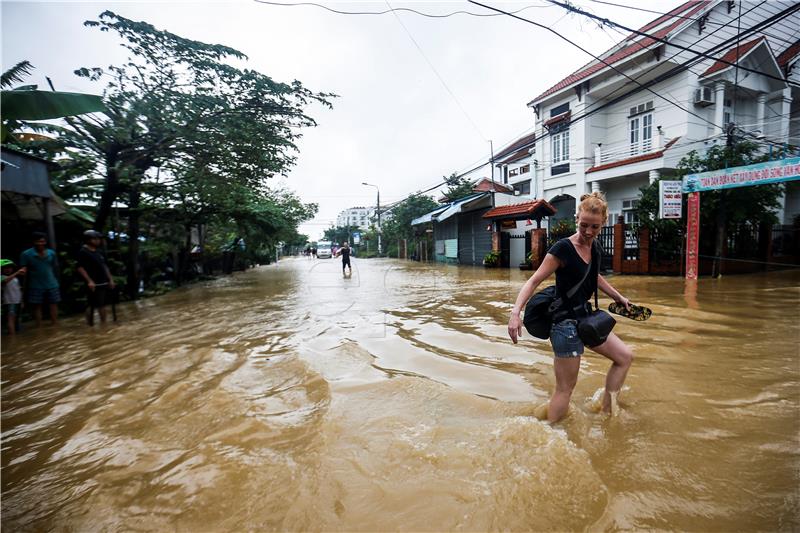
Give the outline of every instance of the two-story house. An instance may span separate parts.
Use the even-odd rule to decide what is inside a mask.
[[[800,68],[792,68],[798,62],[800,17],[797,11],[785,13],[795,2],[690,1],[651,22],[638,30],[648,36],[633,33],[611,49],[544,91],[527,103],[537,117],[526,157],[522,146],[502,155],[503,175],[513,186],[520,174],[510,175],[516,164],[529,170],[532,196],[545,199],[559,211],[553,219],[572,218],[578,197],[587,192],[603,190],[609,202],[611,224],[619,214],[632,222],[640,188],[661,176],[673,175],[680,159],[692,150],[702,150],[716,143],[725,143],[729,130],[759,143],[765,151],[800,143],[800,97],[797,86]],[[790,183],[781,215],[785,224],[800,210],[800,188]]]

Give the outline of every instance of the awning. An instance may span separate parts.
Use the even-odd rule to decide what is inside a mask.
[[[496,207],[486,212],[483,216],[483,218],[498,220],[519,220],[527,218],[540,218],[546,216],[551,216],[555,214],[557,210],[549,203],[543,199],[524,202]]]
[[[465,205],[488,196],[491,193],[485,192],[471,195],[451,203],[443,212],[435,216],[435,221],[441,222],[454,215],[460,213]]]
[[[412,226],[431,222],[434,216],[442,212],[448,208],[450,204],[448,204],[439,207],[432,211],[412,220],[411,223]]]

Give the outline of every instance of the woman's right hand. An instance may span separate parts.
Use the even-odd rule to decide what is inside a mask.
[[[508,325],[508,332],[510,337],[514,344],[517,344],[517,339],[521,336],[522,330],[522,323],[518,313],[512,313]]]

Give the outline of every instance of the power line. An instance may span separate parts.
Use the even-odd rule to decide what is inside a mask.
[[[693,65],[698,63],[701,58],[697,55],[685,61],[681,64],[668,71],[666,77],[658,77],[662,80],[670,78],[673,72],[676,75],[684,69],[698,75],[687,66],[691,63]],[[638,76],[643,77],[662,65],[670,61],[685,51],[679,50],[663,61],[657,63]],[[713,31],[695,40],[689,47],[693,47],[712,36],[735,21],[732,20]],[[718,51],[740,37],[741,32],[737,32],[736,38],[730,38],[708,49],[707,52],[714,52]],[[745,15],[765,4],[768,0],[762,0],[760,3],[752,7],[742,15]],[[623,85],[606,96],[607,99],[611,97],[624,89],[626,85]],[[587,110],[592,107],[598,104],[590,104],[587,108]]]
[[[486,141],[486,138],[467,112],[461,103],[452,91],[424,52],[421,47],[395,11],[390,5],[388,0],[385,0],[388,7],[413,43],[431,69],[467,119],[481,138]]]
[[[677,18],[687,20],[694,22],[699,20],[700,17],[692,17],[675,14],[671,12],[664,12],[622,4],[601,0],[587,0],[596,3],[606,5],[655,14],[661,16],[669,16],[673,18]],[[764,32],[763,34],[775,40],[783,42],[790,45],[795,42],[776,35],[774,35]],[[713,25],[726,25],[726,24],[719,22],[706,21],[706,24]]]
[[[409,8],[392,8],[382,11],[347,11],[337,10],[321,4],[309,2],[283,3],[264,0],[253,0],[258,3],[276,6],[285,7],[311,6],[320,8],[336,14],[347,15],[382,15],[399,11],[412,13],[421,16],[429,18],[447,18],[456,15],[464,15],[478,17],[491,17],[502,16],[499,13],[487,14],[474,13],[461,10],[444,14],[433,14],[422,12]],[[517,13],[533,8],[546,8],[551,7],[544,5],[529,5],[512,12]]]
[[[720,127],[704,117],[684,107],[678,103],[654,91],[623,72],[612,64],[590,52],[581,46],[549,27],[534,21],[508,13],[496,8],[482,4],[474,0],[469,0],[469,2],[482,7],[499,12],[544,29],[553,33],[559,37],[598,61],[604,64],[618,74],[640,86],[651,93],[655,96],[704,121],[716,128]]]
[[[600,23],[618,27],[624,30],[643,37],[687,51],[698,54],[707,59],[712,59],[718,62],[731,66],[738,65],[738,50],[736,63],[728,61],[723,58],[716,58],[704,52],[695,50],[690,48],[657,36],[631,28],[610,20],[606,18],[595,15],[584,10],[558,0],[546,0],[553,4],[572,12],[580,14],[600,22]],[[776,76],[740,65],[738,68],[749,72],[758,74],[768,78],[799,87],[800,84],[788,80],[782,77]],[[800,3],[794,5],[794,10],[800,9]],[[739,5],[741,13],[741,1]],[[737,20],[741,20],[739,16]]]

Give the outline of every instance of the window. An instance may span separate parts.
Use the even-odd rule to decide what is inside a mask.
[[[629,120],[629,131],[630,151],[631,155],[650,152],[653,146],[652,140],[652,128],[653,116],[651,112],[646,114],[634,117]]]
[[[630,112],[629,117],[633,117],[633,116],[645,113],[654,109],[653,100],[646,102],[630,108]]]
[[[568,101],[567,103],[562,104],[551,109],[550,112],[550,116],[551,118],[557,116],[566,112],[570,110]]]
[[[723,109],[723,127],[732,122],[732,103],[730,99],[725,99]]]
[[[519,169],[513,169],[509,171],[508,176],[510,177],[517,176],[519,173]]]
[[[519,192],[520,195],[529,195],[531,191],[530,184],[531,184],[530,180],[526,180],[526,181],[514,184],[514,190]]]
[[[530,170],[530,165],[523,165],[519,170],[519,174],[521,174],[528,173]]]
[[[569,161],[569,130],[565,130],[560,132],[552,134],[551,140],[552,154],[551,153],[553,165]]]
[[[639,203],[639,199],[630,199],[622,201],[622,209],[624,220],[626,224],[630,224],[635,223],[639,221],[636,211]]]

